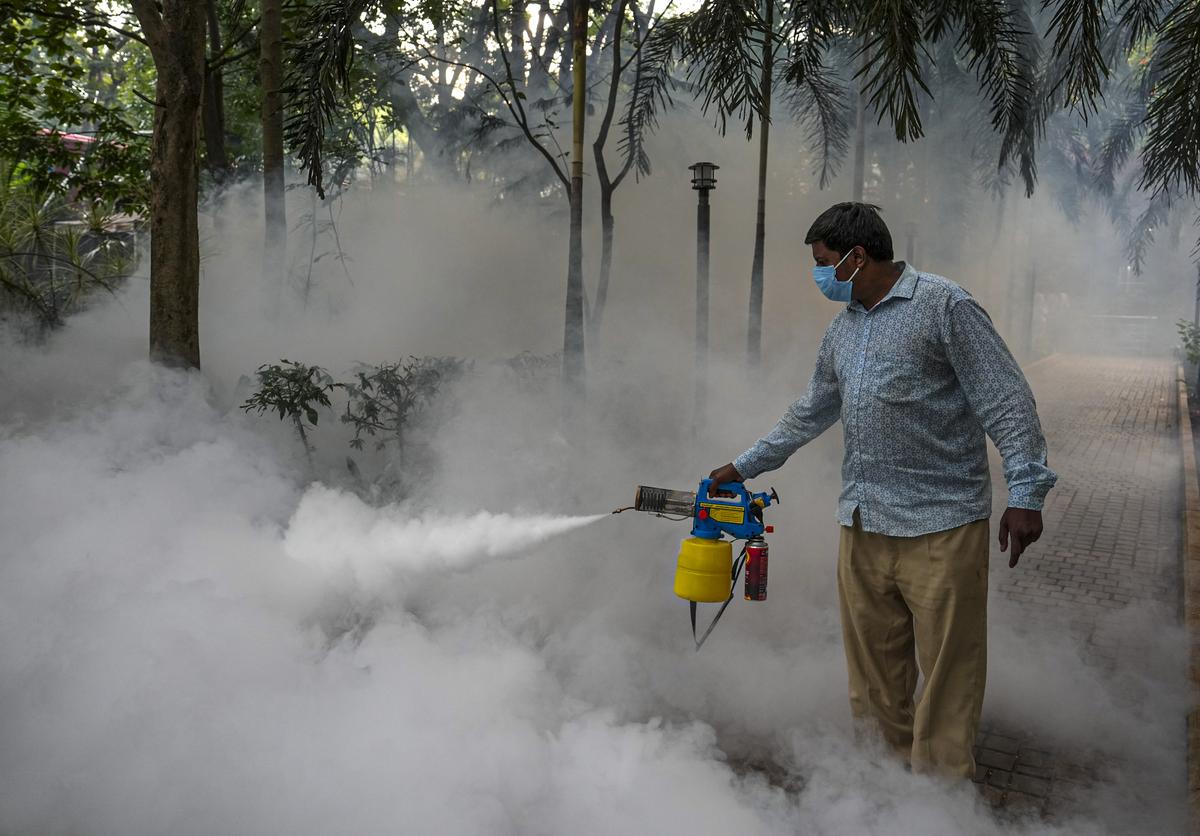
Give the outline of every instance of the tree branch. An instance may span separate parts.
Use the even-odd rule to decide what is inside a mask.
[[[147,44],[156,58],[167,50],[164,42],[163,23],[161,13],[155,0],[130,0],[130,4],[142,28],[145,38],[142,42]]]
[[[93,26],[111,31],[143,44],[148,45],[147,39],[140,34],[126,29],[112,22],[109,18],[79,9],[74,9],[73,13],[60,12],[44,6],[27,9],[29,14],[51,19],[60,20],[85,26]]]
[[[605,164],[604,151],[613,119],[619,90],[622,67],[621,54],[621,44],[627,0],[618,0],[614,13],[612,45],[612,66],[605,110],[593,147],[594,156],[602,188],[607,188],[611,185]]]
[[[211,72],[217,71],[248,56],[258,52],[258,46],[254,45],[234,54],[227,54],[222,58],[210,63],[209,68]]]
[[[569,188],[570,181],[556,158],[536,137],[530,129],[524,109],[520,103],[522,96],[509,97],[502,83],[489,73],[482,69],[447,57],[440,57],[426,50],[422,57],[428,60],[441,62],[451,66],[460,66],[470,69],[488,82],[495,90],[530,144],[545,158],[562,184]]]
[[[222,48],[215,57],[224,66],[224,61],[230,50],[238,45],[254,32],[255,28],[259,25],[261,18],[257,17],[247,23],[246,29],[240,33],[232,35],[228,41]],[[247,49],[247,53],[255,51],[257,46]],[[237,60],[238,57],[244,57],[244,54],[228,60]]]

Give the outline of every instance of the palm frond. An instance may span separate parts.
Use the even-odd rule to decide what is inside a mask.
[[[1154,84],[1146,120],[1147,129],[1143,155],[1142,187],[1157,193],[1180,189],[1193,196],[1200,187],[1200,0],[1183,0],[1165,17],[1149,71]]]
[[[682,50],[691,15],[682,15],[673,19],[661,21],[653,28],[643,44],[636,64],[635,74],[624,112],[619,121],[621,132],[618,149],[624,160],[633,162],[635,177],[648,176],[651,172],[650,161],[645,149],[645,140],[657,129],[659,112],[673,104],[671,94],[677,85],[670,71],[676,57]]]
[[[305,33],[289,46],[288,64],[291,68],[286,81],[288,108],[284,131],[286,140],[299,160],[301,169],[307,172],[307,181],[324,198],[322,157],[326,131],[333,121],[339,106],[339,97],[349,90],[351,67],[355,53],[354,29],[377,0],[317,0],[305,13],[298,31]]]
[[[793,115],[806,129],[806,140],[818,150],[815,172],[821,189],[825,188],[836,174],[848,150],[851,122],[849,97],[844,85],[826,64],[826,57],[833,40],[833,10],[819,2],[794,2],[785,30],[788,34],[788,54],[782,75],[786,87],[785,96]]]
[[[997,167],[1004,170],[1014,159],[1028,195],[1032,194],[1037,178],[1036,149],[1044,121],[1036,105],[1037,69],[1040,58],[1032,24],[1022,5],[1008,0],[968,0],[959,4],[953,19],[959,30],[957,49],[967,62],[988,102],[991,126],[1001,138],[998,153]]]
[[[1173,202],[1168,192],[1161,191],[1152,195],[1142,212],[1130,227],[1126,243],[1126,253],[1131,267],[1136,274],[1140,275],[1144,266],[1146,256],[1155,239],[1156,232],[1166,224],[1173,207]]]
[[[749,0],[705,0],[700,9],[689,17],[682,41],[681,59],[687,64],[686,78],[701,93],[701,107],[704,114],[714,110],[717,124],[722,133],[726,132],[728,118],[735,117],[743,123],[748,137],[755,117],[763,112],[765,103],[760,85],[761,65],[760,45],[764,36],[771,37],[758,11],[758,4]]]
[[[1120,0],[1115,11],[1119,29],[1124,34],[1126,47],[1130,50],[1158,29],[1165,4],[1164,0]]]
[[[917,95],[921,92],[931,95],[921,72],[921,56],[929,58],[922,34],[920,16],[913,13],[913,4],[898,0],[872,0],[864,5],[857,25],[864,39],[856,54],[863,64],[854,77],[859,79],[871,107],[877,113],[879,123],[886,117],[893,126],[896,138],[903,142],[915,140],[924,135]]]
[[[1191,253],[1192,259],[1197,262],[1199,272],[1200,270],[1200,210],[1199,208],[1192,224],[1197,231],[1197,238],[1196,243]],[[1198,283],[1200,283],[1200,276],[1198,276]]]
[[[1108,27],[1106,0],[1057,0],[1047,34],[1053,35],[1053,53],[1061,58],[1057,71],[1049,80],[1048,88],[1051,97],[1061,92],[1066,105],[1076,111],[1085,121],[1096,109],[1109,69],[1104,58],[1103,43]],[[1043,9],[1049,8],[1055,0],[1043,0]]]
[[[836,175],[848,151],[852,119],[848,95],[845,87],[822,66],[810,68],[783,94],[794,118],[805,128],[806,142],[817,151],[814,173],[818,178],[819,188],[825,189]]]
[[[1128,98],[1117,114],[1109,123],[1101,143],[1096,173],[1096,186],[1103,195],[1110,195],[1114,192],[1116,175],[1129,160],[1144,129],[1144,123],[1147,111],[1147,103],[1144,97],[1134,95]]]

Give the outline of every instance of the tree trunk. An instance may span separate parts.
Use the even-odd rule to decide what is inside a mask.
[[[1195,292],[1195,299],[1193,323],[1197,326],[1200,326],[1200,263],[1197,263],[1197,278]]]
[[[205,145],[206,166],[218,186],[224,182],[229,170],[229,162],[225,142],[225,117],[223,97],[223,74],[221,69],[214,66],[222,51],[221,34],[215,0],[206,0],[206,13],[209,44],[205,78],[203,106],[203,133]]]
[[[575,8],[581,4],[586,7],[590,0],[565,0],[565,5],[568,11],[568,26],[560,47],[558,89],[564,91],[570,86],[573,90],[573,64],[575,53],[575,23],[576,19]],[[586,31],[579,34],[586,44]]]
[[[563,368],[564,383],[570,395],[581,396],[584,391],[584,342],[582,256],[583,163],[583,150],[586,108],[586,51],[589,0],[573,0],[571,32],[573,49],[572,73],[573,83],[573,124],[571,174],[569,259],[564,331]]]
[[[160,10],[155,0],[132,0],[132,4],[150,46],[156,69],[156,104],[152,145],[150,218],[151,228],[151,288],[149,334],[149,353],[152,360],[175,366],[200,368],[198,328],[199,246],[197,209],[198,193],[198,134],[205,70],[205,13],[202,5],[188,0],[163,0]]]
[[[415,142],[422,154],[423,168],[426,166],[439,177],[452,180],[456,175],[453,157],[444,152],[444,142],[437,129],[425,115],[410,86],[410,77],[407,73],[396,79],[380,77],[381,88],[387,91],[388,100],[393,112],[406,129],[410,145]],[[407,170],[412,171],[411,155]]]
[[[281,0],[262,0],[260,36],[260,82],[262,89],[261,111],[265,217],[265,238],[264,261],[266,275],[275,281],[277,286],[282,284],[286,267],[286,247],[287,227],[285,203],[282,88],[283,84],[283,65]]]
[[[756,225],[750,289],[747,346],[749,366],[756,369],[761,362],[762,316],[764,281],[766,203],[766,191],[773,77],[774,46],[773,42],[774,0],[765,0],[765,32],[763,40],[761,85],[760,92],[763,103],[763,111],[760,117],[760,130],[758,172]]]
[[[588,324],[588,336],[595,342],[601,325],[606,304],[610,280],[615,229],[615,219],[612,209],[614,187],[610,184],[600,184],[600,209],[602,232],[600,270],[595,301]]]
[[[1027,309],[1024,345],[1025,355],[1030,361],[1037,359],[1034,355],[1037,330],[1036,326],[1037,312],[1037,285],[1038,279],[1036,258],[1030,262],[1027,296]]]
[[[593,149],[601,200],[602,242],[600,272],[595,302],[588,318],[588,338],[596,340],[606,304],[611,271],[615,221],[612,209],[613,194],[630,167],[628,160],[615,179],[609,176],[604,151],[615,113],[622,69],[621,44],[627,0],[619,0],[612,13],[614,17],[610,80],[605,110]]]
[[[511,25],[512,51],[511,64],[514,83],[518,89],[524,89],[526,76],[526,62],[525,35],[527,25],[526,0],[513,0]]]
[[[852,196],[853,201],[862,203],[864,192],[865,166],[866,101],[866,96],[862,86],[865,72],[860,78],[857,100],[855,151]],[[860,57],[860,69],[865,70],[867,64],[866,43],[864,39],[863,51]]]
[[[544,5],[540,14],[539,27],[543,26],[548,17],[551,24],[539,46],[531,52],[528,87],[533,93],[532,99],[544,98],[558,92],[552,88],[551,78],[548,69],[550,62],[560,49],[561,32],[557,27],[553,17],[546,13]]]

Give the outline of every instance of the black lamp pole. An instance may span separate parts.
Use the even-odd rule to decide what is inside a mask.
[[[688,168],[693,172],[692,186],[698,193],[697,215],[696,306],[696,420],[701,416],[706,395],[706,378],[709,323],[709,266],[710,214],[709,193],[716,185],[715,171],[720,167],[710,162],[698,162]]]

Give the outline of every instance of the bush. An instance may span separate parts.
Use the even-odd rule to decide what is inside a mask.
[[[310,465],[312,449],[306,428],[315,428],[319,420],[318,406],[331,407],[329,393],[339,386],[323,368],[282,359],[280,363],[260,366],[256,373],[260,388],[241,405],[241,409],[261,415],[268,411],[277,412],[281,421],[290,418],[301,442]]]
[[[132,230],[116,230],[114,210],[98,202],[81,205],[70,205],[60,190],[38,190],[10,169],[0,165],[0,316],[13,315],[32,327],[36,338],[63,324],[64,318],[84,307],[91,296],[98,292],[112,292],[135,268],[135,240]]]
[[[355,373],[357,383],[345,384],[348,397],[347,409],[340,420],[353,426],[356,435],[350,442],[353,448],[363,450],[366,435],[375,438],[375,449],[382,450],[392,444],[399,454],[404,445],[405,429],[413,418],[431,402],[446,381],[462,374],[466,361],[453,358],[424,358],[410,357],[407,361],[362,368]]]
[[[376,478],[365,480],[356,462],[348,456],[346,464],[357,489],[375,499],[403,497],[403,482],[398,471],[402,461],[408,470],[420,469],[420,462],[409,454],[417,447],[409,436],[414,422],[433,402],[448,382],[459,377],[471,367],[469,361],[444,357],[411,357],[401,362],[361,367],[354,372],[354,381],[347,383],[335,382],[324,369],[283,359],[279,363],[260,366],[257,372],[259,389],[240,406],[243,410],[261,415],[269,411],[278,413],[281,420],[290,419],[301,441],[311,468],[313,448],[308,433],[318,425],[320,407],[331,407],[330,394],[336,389],[344,390],[348,399],[340,420],[353,428],[355,434],[349,443],[353,449],[363,451],[371,438],[375,451],[386,453],[384,465]]]
[[[1193,365],[1200,364],[1200,328],[1193,322],[1181,319],[1177,323],[1177,330],[1181,338],[1182,348],[1187,359]]]
[[[561,352],[541,355],[525,351],[504,361],[504,365],[516,378],[518,390],[528,392],[538,392],[557,382],[561,375]]]

